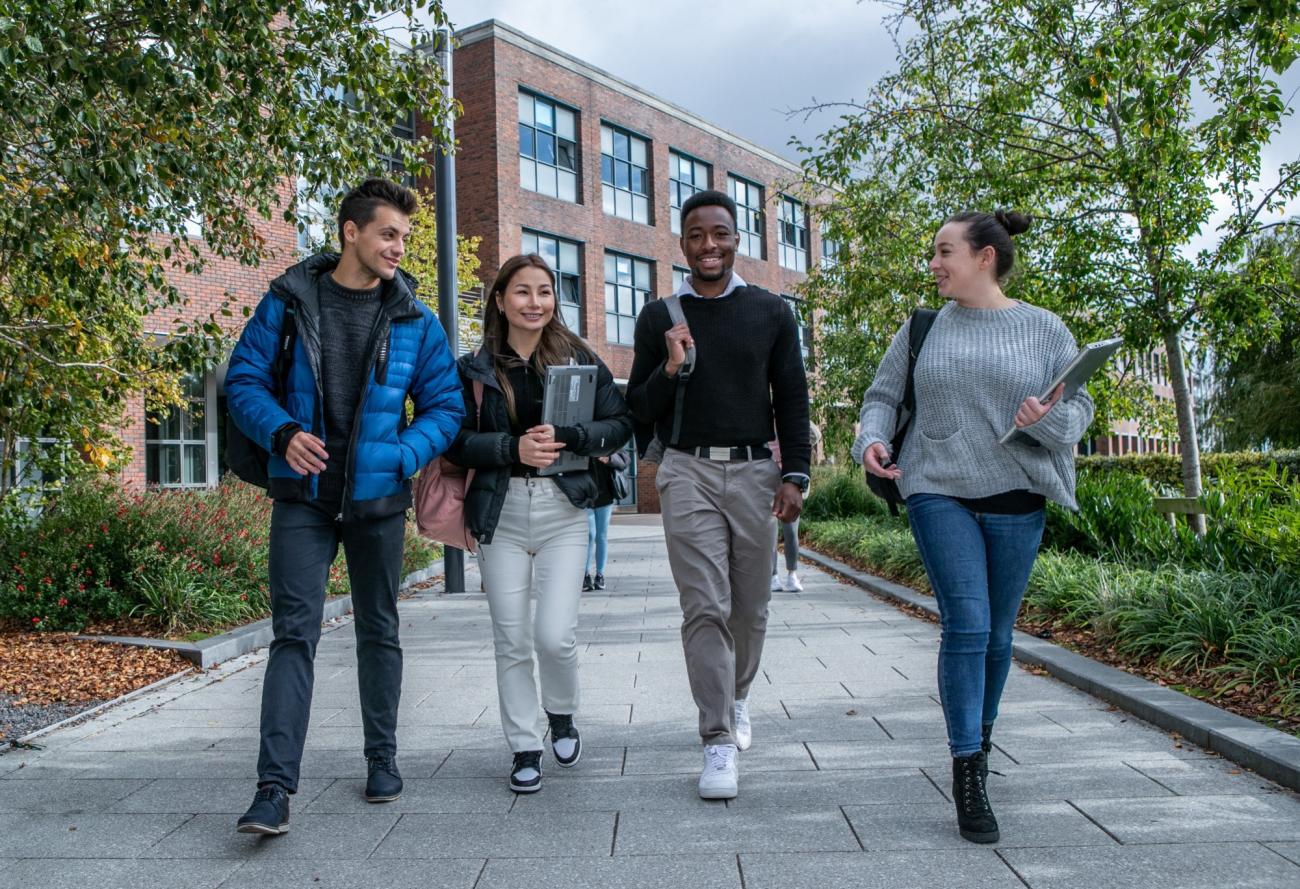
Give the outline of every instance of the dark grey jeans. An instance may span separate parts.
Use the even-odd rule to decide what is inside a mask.
[[[333,511],[314,503],[275,502],[272,514],[269,551],[270,591],[274,637],[264,678],[258,768],[259,783],[276,782],[295,793],[308,723],[314,679],[314,657],[320,636],[327,577],[341,542],[344,549],[351,585],[365,756],[395,754],[396,728],[402,673],[397,604],[405,529],[405,513],[377,520],[337,522]]]

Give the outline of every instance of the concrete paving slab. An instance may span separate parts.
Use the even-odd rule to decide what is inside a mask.
[[[237,816],[243,813],[251,803],[256,788],[253,780],[190,778],[186,779],[160,779],[149,782],[112,805],[109,810],[116,813],[161,814],[227,814]],[[330,779],[300,779],[297,791],[291,798],[291,809],[295,813],[315,798],[334,782]]]
[[[512,812],[521,814],[596,811],[621,812],[647,811],[654,812],[686,812],[714,808],[717,804],[699,799],[697,788],[697,776],[690,775],[590,777],[574,775],[561,782],[549,781],[556,769],[546,771],[546,785],[540,793],[519,795]],[[500,787],[505,791],[505,782],[498,779]]]
[[[130,858],[137,857],[160,839],[176,829],[189,819],[183,815],[117,815],[95,814],[41,815],[0,815],[0,856],[31,858]]]
[[[1253,843],[1202,844],[1182,842],[1172,845],[1143,845],[1078,848],[1030,849],[1008,849],[1000,854],[1032,889],[1156,889],[1297,889],[1300,885],[1300,868],[1278,856],[1264,857],[1260,855],[1261,846]]]
[[[250,859],[268,857],[276,860],[293,859],[366,859],[398,822],[399,815],[374,813],[366,816],[291,813],[290,832],[278,836],[262,837],[234,832],[237,816],[204,814],[190,819],[180,828],[150,847],[141,857],[175,859]]]
[[[761,808],[729,809],[715,802],[712,811],[683,813],[667,819],[658,813],[636,812],[620,814],[614,855],[667,855],[718,852],[856,851],[861,848],[838,808],[816,809]]]
[[[89,886],[98,889],[211,889],[220,885],[241,865],[238,861],[220,860],[199,860],[177,861],[93,859],[67,860],[54,864],[48,860],[27,859],[6,870],[0,870],[0,889],[84,889]]]
[[[629,747],[623,775],[672,774],[698,774],[703,764],[703,748],[697,744],[688,746],[676,747]],[[804,744],[784,743],[757,743],[751,749],[739,754],[738,762],[741,775],[751,772],[766,771],[799,771],[816,769]]]
[[[328,859],[315,861],[275,860],[270,857],[245,863],[221,885],[221,889],[361,889],[473,889],[486,863],[485,859],[405,860],[350,860]]]
[[[924,853],[902,852],[759,854],[743,853],[739,858],[747,889],[974,889],[1024,889],[1024,885],[992,849],[928,850]]]
[[[512,757],[502,740],[497,747],[489,749],[456,749],[436,772],[436,778],[496,778],[504,783],[511,769]],[[541,764],[545,780],[604,775],[618,775],[623,773],[624,747],[589,747],[584,744],[581,761],[572,769],[562,769],[556,765],[548,749],[544,754]]]
[[[1265,796],[1187,796],[1159,799],[1135,799],[1105,800],[1084,798],[1072,801],[1078,808],[1123,843],[1185,843],[1239,841],[1300,841],[1300,800],[1289,795]]]
[[[747,771],[742,774],[742,795],[728,803],[729,808],[785,807],[790,808],[827,808],[848,805],[889,805],[946,800],[933,783],[918,769],[869,769],[860,771],[784,772]]]
[[[889,851],[970,847],[970,843],[960,837],[957,827],[955,809],[951,804],[928,803],[910,805],[845,807],[845,812],[864,848],[869,851]],[[994,807],[1001,834],[998,849],[1022,847],[1057,847],[1075,845],[1098,846],[1112,845],[1116,842],[1066,802],[1044,802],[1011,803]]]
[[[1300,843],[1281,843],[1274,842],[1264,844],[1269,848],[1298,866],[1300,866]]]
[[[989,798],[995,806],[1003,802],[1070,800],[1084,797],[1105,798],[1168,797],[1174,792],[1124,763],[1097,762],[1083,768],[1067,769],[1055,764],[1023,766],[1004,762],[996,766],[997,771],[990,774],[987,784]],[[925,768],[925,773],[947,796],[951,783],[951,768]]]
[[[51,779],[40,781],[14,782],[0,790],[0,814],[75,814],[109,811],[119,800],[148,783],[143,779],[102,780]]]
[[[404,815],[375,851],[374,858],[451,858],[474,857],[491,858],[608,857],[613,844],[615,825],[615,813],[571,813],[565,816],[563,830],[557,829],[552,816],[541,813],[500,815]]]
[[[674,886],[694,886],[712,889],[742,889],[735,855],[673,856],[629,856],[570,860],[538,859],[490,860],[475,889],[519,889],[523,887],[564,886],[588,886],[606,889],[662,889]]]
[[[503,777],[485,778],[433,778],[405,779],[401,798],[381,805],[368,803],[364,797],[365,778],[338,779],[326,790],[301,806],[303,812],[341,814],[368,814],[381,810],[385,813],[412,813],[435,814],[468,813],[507,814],[515,803],[515,795],[509,789]]]

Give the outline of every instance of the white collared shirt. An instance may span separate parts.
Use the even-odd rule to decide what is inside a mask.
[[[693,289],[692,276],[688,274],[684,277],[681,285],[674,295],[679,297],[688,296],[698,298],[710,298],[719,299],[727,297],[737,288],[747,286],[746,282],[733,270],[729,281],[723,292],[716,297],[703,297]]]

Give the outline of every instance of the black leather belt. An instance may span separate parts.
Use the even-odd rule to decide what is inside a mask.
[[[721,462],[746,461],[771,458],[771,451],[765,444],[756,446],[726,447],[715,447],[703,446],[691,448],[673,448],[700,458]]]

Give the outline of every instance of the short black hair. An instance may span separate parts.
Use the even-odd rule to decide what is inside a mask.
[[[339,238],[342,244],[344,224],[348,221],[354,222],[358,228],[363,228],[373,220],[377,208],[382,205],[391,206],[409,217],[418,209],[418,198],[413,191],[399,184],[383,178],[369,178],[347,192],[340,203],[337,222]]]
[[[706,206],[721,206],[728,212],[733,222],[733,229],[737,228],[738,224],[737,208],[734,200],[724,193],[714,190],[704,190],[691,195],[682,205],[680,211],[680,218],[684,229],[686,219],[693,210]]]

